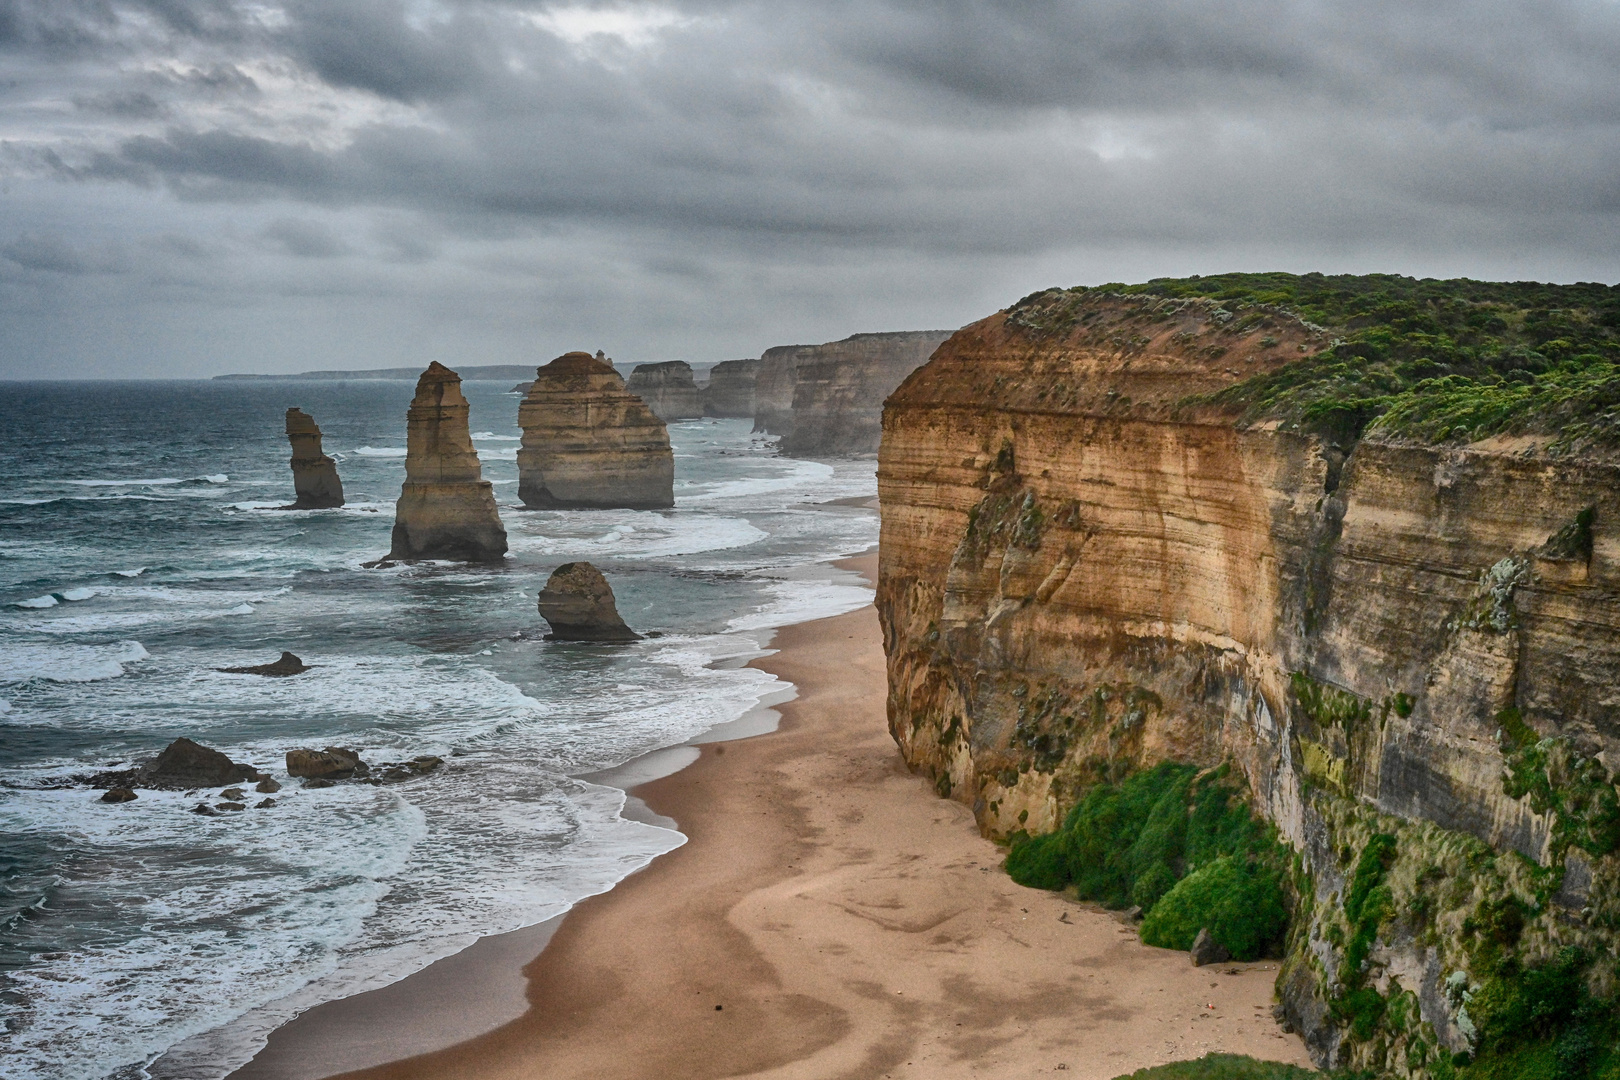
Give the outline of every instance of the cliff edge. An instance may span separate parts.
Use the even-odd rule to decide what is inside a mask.
[[[675,420],[699,418],[704,415],[702,395],[695,382],[691,366],[684,361],[668,361],[636,365],[626,383],[626,390],[640,398],[655,415],[666,424]]]
[[[1236,767],[1254,805],[1299,857],[1293,924],[1278,991],[1319,1064],[1440,1078],[1495,1046],[1492,1009],[1573,948],[1591,1001],[1614,993],[1620,905],[1620,813],[1611,771],[1620,751],[1620,474],[1597,409],[1569,404],[1614,373],[1613,308],[1578,309],[1575,296],[1530,302],[1379,278],[1368,295],[1412,309],[1356,311],[1329,330],[1247,282],[1216,298],[1210,282],[1042,292],[956,333],[887,400],[879,472],[882,525],[878,604],[889,662],[889,727],[906,760],[972,809],[989,836],[1051,833],[1093,784],[1163,761]],[[1536,341],[1527,329],[1549,313],[1581,324]],[[1381,907],[1349,901],[1378,887]],[[1281,300],[1307,287],[1279,282]]]

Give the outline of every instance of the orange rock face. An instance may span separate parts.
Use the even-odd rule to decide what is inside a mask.
[[[343,491],[334,460],[323,453],[321,433],[313,418],[296,408],[289,408],[286,413],[286,432],[292,448],[291,465],[294,476],[295,500],[289,509],[312,509],[341,507],[344,503]]]
[[[1094,295],[1054,319],[1003,312],[959,331],[888,399],[879,469],[882,527],[878,603],[889,663],[889,727],[906,760],[974,811],[987,835],[1051,832],[1097,776],[1171,759],[1208,766],[1231,761],[1247,782],[1254,805],[1300,853],[1318,896],[1312,919],[1331,920],[1355,855],[1371,831],[1395,831],[1413,864],[1394,904],[1450,901],[1421,892],[1421,862],[1479,843],[1548,864],[1570,859],[1574,909],[1620,883],[1620,856],[1563,847],[1559,830],[1584,828],[1588,811],[1514,791],[1505,778],[1536,744],[1554,788],[1591,775],[1594,806],[1606,799],[1600,763],[1620,757],[1620,468],[1605,459],[1548,456],[1506,441],[1437,448],[1369,437],[1341,443],[1268,425],[1244,427],[1236,410],[1187,400],[1328,346],[1326,334],[1279,310],[1237,321],[1213,302]],[[1371,1063],[1327,1006],[1338,959],[1323,924],[1299,939],[1321,955],[1290,957],[1278,987],[1321,1064]],[[1438,954],[1418,942],[1380,938],[1377,955],[1418,996],[1421,1018],[1454,1053],[1468,1045],[1431,971],[1466,964],[1444,933]],[[1562,936],[1551,914],[1530,933]]]
[[[537,509],[655,509],[673,506],[673,456],[665,424],[626,385],[610,363],[583,352],[570,352],[539,369],[518,410],[524,437],[518,453],[519,495],[525,506]]]
[[[389,560],[444,559],[484,562],[501,560],[507,550],[507,540],[490,483],[482,479],[481,466],[469,434],[469,407],[457,373],[434,361],[421,376],[407,416],[406,478],[398,504]]]

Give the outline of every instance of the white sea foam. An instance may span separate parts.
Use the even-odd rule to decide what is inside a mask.
[[[481,461],[515,461],[518,453],[518,448],[477,449],[476,453]]]
[[[0,684],[15,684],[37,679],[58,683],[81,683],[116,678],[126,673],[124,665],[150,658],[146,650],[138,641],[124,641],[103,645],[87,645],[52,642],[14,642],[0,644]]]
[[[407,456],[407,449],[402,447],[379,447],[363,446],[351,451],[356,455],[368,458],[403,458]]]
[[[42,596],[16,601],[13,606],[20,608],[35,609],[45,609],[57,606],[60,601],[53,595],[48,594]]]
[[[87,600],[97,595],[99,590],[87,587],[80,587],[65,590],[58,594],[62,600],[75,602]]]
[[[140,576],[146,571],[147,567],[139,567],[134,569],[118,570],[112,572],[117,575],[128,578],[132,578]]]
[[[477,440],[506,441],[521,441],[522,436],[510,435],[499,435],[492,432],[484,431],[470,435],[472,439]]]
[[[833,477],[835,473],[834,467],[828,463],[815,461],[792,461],[786,470],[778,474],[691,485],[676,497],[677,506],[713,500],[754,496],[788,490]]]
[[[151,486],[163,486],[180,484],[184,482],[182,478],[162,477],[158,478],[113,479],[67,480],[61,482],[72,485],[90,487]]]

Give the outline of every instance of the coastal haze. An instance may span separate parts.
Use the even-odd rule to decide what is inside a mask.
[[[539,363],[574,348],[603,348],[620,361],[735,359],[781,343],[827,341],[858,331],[958,327],[1036,288],[1243,268],[1606,281],[1617,275],[1620,156],[1620,11],[1604,0],[1458,3],[974,3],[587,3],[160,0],[10,0],[0,7],[0,375],[7,377],[162,377],[467,363]]]

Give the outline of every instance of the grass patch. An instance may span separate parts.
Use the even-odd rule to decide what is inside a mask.
[[[1175,1062],[1140,1070],[1116,1080],[1312,1080],[1322,1075],[1313,1070],[1279,1062],[1264,1061],[1243,1055],[1212,1053],[1196,1060]]]
[[[1229,779],[1226,767],[1201,775],[1195,767],[1167,762],[1114,783],[1100,783],[1089,789],[1056,832],[1014,842],[1005,864],[1009,874],[1022,885],[1052,890],[1073,886],[1080,897],[1119,909],[1135,904],[1144,910],[1143,938],[1150,943],[1185,949],[1203,926],[1235,956],[1252,959],[1280,940],[1286,925],[1280,871],[1287,859],[1271,828],[1254,815]]]

